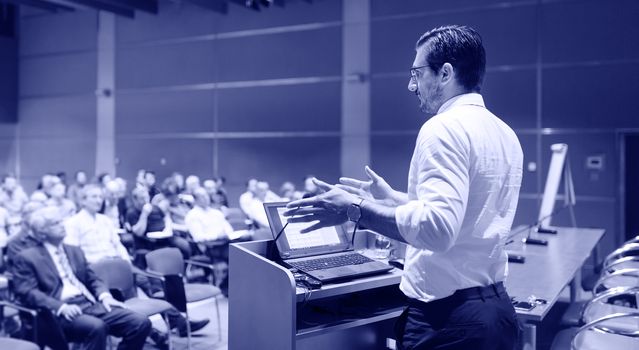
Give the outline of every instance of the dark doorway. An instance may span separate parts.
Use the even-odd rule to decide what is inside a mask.
[[[625,165],[625,216],[625,241],[639,234],[639,133],[625,134],[625,155],[624,159]]]

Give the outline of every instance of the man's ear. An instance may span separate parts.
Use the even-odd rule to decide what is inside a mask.
[[[442,84],[447,84],[453,80],[454,78],[454,68],[449,62],[443,64],[441,69],[440,70],[440,77]]]

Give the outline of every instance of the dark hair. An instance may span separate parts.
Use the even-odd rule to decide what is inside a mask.
[[[450,63],[456,71],[457,80],[463,87],[469,91],[479,92],[482,84],[485,71],[486,59],[481,37],[475,30],[467,26],[452,25],[436,28],[431,30],[422,35],[416,44],[416,50],[426,50],[426,63],[433,72],[438,73],[444,63]]]

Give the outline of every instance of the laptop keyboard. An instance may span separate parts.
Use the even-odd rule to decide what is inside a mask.
[[[302,261],[290,262],[286,262],[290,265],[302,271],[309,271],[332,268],[350,265],[357,265],[373,261],[373,260],[357,253],[353,253],[351,254],[341,255],[323,258]]]

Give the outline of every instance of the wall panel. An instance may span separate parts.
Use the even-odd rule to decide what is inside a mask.
[[[415,53],[415,44],[421,35],[426,31],[439,26],[453,24],[462,24],[471,26],[481,33],[487,54],[487,66],[531,64],[535,62],[535,7],[515,7],[494,9],[430,16],[392,20],[381,20],[372,22],[371,29],[373,39],[371,43],[371,62],[373,72],[395,72],[409,69],[413,61]]]
[[[96,88],[96,81],[97,57],[94,51],[84,53],[31,57],[21,59],[19,67],[19,78],[20,76],[19,93],[20,97],[45,96],[49,95],[70,94],[80,94],[93,93]]]
[[[536,74],[534,70],[530,69],[525,70],[507,71],[490,71],[486,73],[482,90],[482,94],[487,108],[514,129],[521,128],[536,128]]]
[[[537,172],[541,170],[539,168],[535,171],[528,171],[528,163],[533,162],[537,162],[536,155],[537,157],[537,136],[529,134],[520,134],[517,135],[523,151],[523,175],[520,193],[533,194],[539,193],[540,189],[537,179]]]
[[[371,131],[399,130],[405,130],[417,133],[422,124],[427,120],[427,115],[419,110],[419,98],[407,89],[409,78],[409,74],[407,70],[406,77],[394,77],[374,78],[371,82]]]
[[[171,91],[155,92],[147,91],[140,93],[124,93],[116,95],[116,134],[134,134],[194,132],[210,132],[214,130],[214,92],[207,90],[199,90],[195,91]]]
[[[176,170],[186,174],[193,174],[203,177],[211,176],[213,169],[213,141],[203,139],[141,139],[117,138],[116,143],[117,171],[119,175],[133,182],[138,169],[155,170],[159,182]]]
[[[297,137],[284,138],[219,139],[219,175],[223,175],[228,179],[229,187],[237,191],[243,188],[246,180],[252,177],[267,181],[275,193],[283,181],[292,181],[301,187],[303,179],[308,173],[330,183],[336,183],[340,175],[339,171],[340,155],[340,139],[336,137],[310,138]],[[236,205],[239,192],[232,192],[232,202]]]
[[[371,166],[374,171],[381,176],[395,189],[406,193],[407,189],[408,172],[417,136],[417,131],[413,134],[381,136],[371,136]]]
[[[293,85],[266,87],[258,87],[231,89],[223,89],[218,92],[219,100],[219,131],[249,131],[253,132],[266,131],[339,131],[341,126],[341,114],[340,105],[341,97],[340,90],[341,86],[339,82],[331,83]]]
[[[639,59],[639,27],[636,22],[639,17],[639,2],[632,0],[615,0],[609,1],[590,0],[581,1],[578,5],[572,2],[555,2],[542,5],[541,39],[544,45],[543,58],[545,63],[562,62],[577,62],[597,60]]]
[[[545,171],[543,178],[545,183],[552,153],[550,149],[550,145],[556,143],[565,143],[569,146],[568,153],[572,170],[576,195],[596,196],[612,198],[616,196],[618,190],[617,183],[618,176],[617,165],[618,164],[616,144],[616,137],[614,133],[594,133],[578,134],[554,135],[544,136],[542,142],[542,157]],[[603,156],[604,164],[602,171],[592,170],[586,169],[586,160],[588,156]],[[559,193],[563,193],[563,184],[559,188]]]
[[[212,42],[205,41],[182,43],[173,45],[157,45],[119,48],[116,53],[116,85],[118,89],[123,89],[208,83],[213,81],[217,55],[214,54]]]
[[[21,139],[20,143],[21,181],[28,183],[24,183],[26,191],[33,191],[37,182],[44,173],[64,171],[68,174],[72,174],[78,170],[84,170],[91,174],[95,165],[95,147],[96,149],[95,137],[88,136],[81,138],[54,138],[50,137],[44,138],[35,138]]]
[[[25,138],[68,137],[75,137],[94,138],[96,131],[96,101],[95,97],[89,96],[70,96],[66,97],[22,99],[19,106],[21,112],[20,129],[20,135]],[[83,153],[81,157],[92,157],[92,154]]]
[[[215,56],[219,57],[219,64],[217,73],[220,81],[233,81],[274,79],[315,76],[341,76],[341,27],[329,28],[299,32],[293,32],[270,35],[262,35],[220,40],[215,42]]]
[[[636,91],[639,91],[639,63],[628,63],[626,64],[614,64],[591,66],[576,66],[561,68],[551,68],[543,70],[543,126],[551,128],[566,128],[575,127],[584,129],[593,128],[620,128],[639,127],[639,119],[635,108],[631,108],[629,104],[636,99]]]

